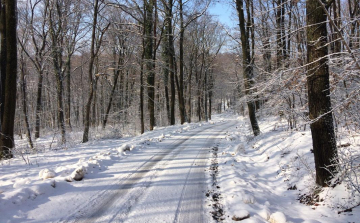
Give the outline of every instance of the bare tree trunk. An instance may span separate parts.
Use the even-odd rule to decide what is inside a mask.
[[[95,3],[93,15],[92,33],[91,40],[91,45],[89,67],[88,75],[89,79],[89,95],[88,100],[85,107],[84,131],[83,135],[83,138],[82,143],[88,142],[89,139],[88,134],[89,136],[90,120],[90,115],[92,100],[94,92],[95,85],[95,81],[93,77],[93,67],[95,59],[95,43],[97,23],[98,11],[98,0],[95,0]]]
[[[142,59],[141,57],[141,62],[140,83],[140,114],[141,130],[141,134],[143,134],[145,130],[144,123],[144,91],[143,80],[144,62],[145,48],[143,48]],[[145,47],[144,43],[143,46],[144,47]]]
[[[1,6],[0,13],[1,11],[1,25],[0,34],[1,36],[5,35],[6,46],[1,45],[1,53],[3,53],[3,47],[7,46],[6,47],[6,55],[1,55],[2,60],[6,57],[6,71],[7,72],[3,73],[3,67],[0,68],[1,72],[1,79],[2,81],[5,74],[5,82],[2,82],[2,87],[6,89],[3,90],[4,94],[1,101],[4,105],[1,122],[0,151],[0,159],[6,158],[10,158],[13,156],[11,150],[14,146],[14,121],[15,117],[16,97],[17,57],[17,36],[16,32],[17,26],[17,16],[16,12],[17,2],[16,0],[3,0]],[[5,7],[5,16],[3,16],[4,11],[2,7]]]
[[[55,75],[56,79],[56,83],[57,89],[56,91],[57,95],[57,104],[58,112],[57,110],[58,125],[60,126],[61,134],[61,144],[65,144],[66,142],[66,137],[65,122],[64,118],[63,99],[63,75],[61,75],[61,71],[58,69],[56,69],[57,71]],[[53,63],[57,63],[59,62],[55,62]],[[56,60],[58,59],[53,59]]]
[[[71,122],[71,66],[70,57],[67,61],[66,66],[66,90],[67,94],[66,103],[66,121],[70,129],[72,129]]]
[[[0,131],[1,129],[2,121],[4,113],[5,97],[5,92],[6,72],[7,57],[6,52],[6,21],[5,0],[0,0],[0,35],[1,41],[0,48],[1,46],[0,53],[0,73],[1,77],[0,81],[1,85],[0,84],[1,89],[0,96]]]
[[[169,82],[169,63],[168,42],[167,38],[166,38],[168,34],[167,33],[168,20],[172,18],[166,18],[165,21],[165,31],[163,43],[163,52],[162,54],[163,60],[165,63],[164,67],[163,68],[163,76],[165,99],[165,104],[167,120],[168,125],[171,125],[171,118],[170,107],[169,90],[169,86],[168,88]]]
[[[153,29],[154,21],[153,23],[154,0],[144,0],[145,6],[145,13],[146,17],[144,26],[145,32],[145,56],[147,76],[147,81],[148,103],[148,107],[150,123],[150,130],[153,130],[155,125],[155,69],[154,71],[155,65],[153,59],[153,52],[154,46],[153,41]]]
[[[318,1],[307,0],[306,4],[307,34],[307,40],[308,44],[307,49],[308,64],[307,69],[307,76],[309,116],[312,121],[311,126],[310,124],[312,134],[316,173],[316,183],[321,186],[329,186],[331,180],[336,170],[334,164],[338,157],[337,152],[331,107],[328,60],[327,37],[327,17]]]
[[[35,139],[39,138],[40,136],[40,130],[41,122],[40,124],[41,117],[40,117],[42,109],[42,96],[43,78],[43,73],[41,70],[38,74],[37,92],[36,110],[35,130]]]
[[[193,57],[194,53],[191,53],[189,61],[190,65],[189,66],[189,70],[188,79],[187,86],[188,84],[187,91],[188,89],[187,98],[187,113],[186,118],[187,116],[187,122],[191,123],[192,119],[192,102],[191,104],[192,96],[192,84],[193,68],[191,64],[194,62],[191,60],[195,59]],[[194,57],[196,58],[196,56]],[[196,61],[196,59],[194,60]]]
[[[172,18],[173,0],[168,0],[168,1],[165,7],[165,22],[164,26],[165,30],[164,31],[165,35],[164,46],[165,44],[164,51],[164,57],[166,65],[165,68],[165,78],[164,76],[165,84],[166,107],[168,106],[169,98],[168,88],[167,84],[168,80],[168,76],[170,73],[170,93],[171,93],[170,97],[169,112],[170,110],[169,117],[169,124],[174,126],[175,122],[175,93],[176,95],[175,88],[175,63],[174,59],[175,55],[172,25]]]
[[[263,25],[262,28],[262,33],[263,37],[261,38],[264,52],[263,51],[264,68],[266,72],[271,72],[272,68],[271,57],[270,32],[270,29],[268,21],[269,19],[269,13],[262,13],[261,16],[261,21]],[[260,0],[260,10],[263,11],[267,11],[267,10],[264,5],[263,6],[262,0]]]
[[[185,112],[185,108],[184,89],[184,35],[185,29],[184,25],[183,12],[183,4],[182,0],[179,0],[179,4],[180,22],[180,29],[179,48],[179,75],[179,106],[181,125],[185,122],[186,117]]]
[[[114,72],[114,77],[112,89],[110,94],[109,99],[108,105],[106,110],[103,122],[103,124],[102,128],[104,128],[105,129],[108,118],[108,114],[109,115],[112,103],[115,92],[116,87],[117,85],[118,79],[120,72],[123,72],[120,69],[120,65],[123,64],[123,60],[122,55],[120,55],[118,61],[118,66],[117,66],[115,71]]]
[[[32,149],[34,148],[33,145],[30,128],[28,117],[27,106],[26,86],[25,75],[25,62],[23,56],[21,56],[21,73],[20,71],[21,77],[21,85],[22,101],[24,117],[25,126],[27,139],[30,147]]]
[[[246,25],[245,16],[244,18],[243,0],[236,0],[236,6],[239,18],[239,23],[241,35],[242,50],[243,64],[243,74],[245,89],[245,94],[251,97],[252,89],[254,85],[253,74],[253,60],[251,60],[250,52],[249,39],[249,34],[246,30],[245,23]],[[256,136],[260,134],[260,129],[258,125],[255,110],[255,104],[252,99],[248,100],[247,104],[248,106],[250,120],[254,135]],[[246,7],[249,7],[248,3]]]
[[[96,86],[98,77],[99,77],[97,74],[93,75],[93,73],[94,63],[99,51],[102,41],[103,36],[106,31],[110,25],[110,23],[108,23],[106,27],[102,29],[100,35],[99,40],[96,41],[96,29],[98,29],[97,24],[99,9],[99,0],[95,0],[94,6],[93,19],[92,29],[91,42],[90,57],[88,74],[89,80],[89,95],[88,100],[85,107],[84,128],[83,138],[82,142],[84,143],[88,141],[89,141],[89,136],[88,138],[90,126],[90,117],[91,107],[92,101]]]

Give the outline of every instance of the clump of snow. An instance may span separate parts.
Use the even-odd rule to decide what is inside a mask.
[[[49,178],[53,178],[57,175],[56,174],[53,170],[49,169],[45,168],[47,169],[42,169],[39,173],[39,178],[44,180]]]
[[[249,211],[245,210],[239,210],[232,218],[232,220],[237,221],[241,221],[250,217],[250,215]]]
[[[266,206],[265,208],[259,211],[258,213],[263,219],[268,220],[270,219],[271,212],[270,211]]]
[[[271,213],[269,220],[270,223],[286,223],[286,219],[285,215],[281,212],[276,212],[272,214]]]
[[[126,143],[124,144],[118,148],[117,149],[119,153],[124,153],[122,152],[130,151],[134,149],[134,146]]]
[[[80,167],[76,169],[71,173],[70,177],[71,175],[71,178],[75,180],[76,181],[80,181],[84,178],[86,171],[84,167]]]

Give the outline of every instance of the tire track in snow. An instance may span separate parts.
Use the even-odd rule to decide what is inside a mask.
[[[207,152],[211,147],[217,139],[216,137],[218,136],[225,130],[236,124],[232,122],[230,123],[221,124],[226,126],[217,132],[216,136],[208,136],[207,139],[211,138],[199,151],[190,168],[187,174],[182,191],[181,196],[179,200],[177,209],[175,215],[174,223],[183,222],[203,222],[205,220],[201,214],[200,215],[197,213],[204,213],[203,208],[200,209],[203,211],[181,214],[183,210],[181,209],[188,209],[197,208],[193,206],[199,206],[203,204],[203,200],[198,200],[195,205],[193,202],[187,205],[192,206],[191,208],[187,207],[183,203],[185,197],[193,197],[199,194],[203,195],[205,191],[205,187],[203,187],[203,191],[199,192],[199,191],[189,189],[187,192],[189,177],[193,170],[194,165],[197,160],[203,160],[202,165],[206,166],[207,164],[208,153]],[[205,174],[202,170],[201,172],[197,171],[198,172],[194,174],[199,174],[204,175],[204,182],[201,182],[206,185]],[[200,159],[198,158],[200,154]]]
[[[170,154],[174,153],[171,158],[175,158],[184,148],[174,151],[174,149],[178,147],[195,135],[210,128],[214,127],[209,125],[209,127],[198,129],[194,132],[189,131],[190,135],[184,136],[170,144],[171,148],[164,149],[156,153],[146,161],[136,168],[131,170],[131,173],[124,177],[117,180],[111,185],[88,199],[87,203],[78,205],[74,212],[69,214],[69,217],[55,221],[58,222],[65,222],[69,223],[74,222],[99,222],[103,216],[104,213],[117,201],[122,198],[120,202],[125,200],[115,215],[127,215],[131,210],[132,206],[136,204],[139,198],[151,184],[151,179],[156,176],[156,171],[152,171],[153,167]],[[148,181],[140,183],[141,180],[151,171],[155,172]],[[114,188],[120,184],[120,188]],[[109,223],[109,219],[104,221]],[[111,190],[116,190],[115,193]],[[145,185],[142,188],[141,185]]]

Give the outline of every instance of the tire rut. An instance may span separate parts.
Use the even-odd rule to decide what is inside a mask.
[[[140,183],[141,187],[136,188],[135,186],[139,186],[139,182],[152,171],[155,166],[166,157],[172,154],[168,161],[163,165],[166,165],[186,148],[184,147],[174,151],[177,148],[197,134],[208,129],[214,127],[209,125],[209,127],[196,131],[187,136],[184,136],[173,143],[172,142],[172,147],[158,152],[145,162],[126,176],[118,180],[107,188],[96,194],[88,200],[87,204],[78,206],[70,216],[65,219],[61,219],[55,222],[64,222],[68,223],[77,222],[98,222],[98,218],[121,197],[129,199],[121,205],[121,207],[116,215],[122,215],[127,216],[131,209],[137,202],[146,189],[151,185],[151,180],[157,175],[156,171],[152,177],[151,175],[150,180]],[[116,189],[115,193],[110,191]],[[121,187],[117,187],[120,183]],[[105,195],[107,198],[103,199]]]

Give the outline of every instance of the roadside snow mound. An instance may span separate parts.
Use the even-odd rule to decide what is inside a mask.
[[[70,176],[72,176],[70,177],[76,181],[80,181],[84,178],[86,171],[84,167],[80,167],[76,169],[75,169]]]
[[[276,212],[270,215],[270,217],[269,222],[272,223],[286,223],[286,219],[285,215],[281,212]]]
[[[44,180],[49,178],[53,178],[57,175],[56,174],[53,170],[48,169],[44,169],[40,171],[39,174],[39,178]]]
[[[350,185],[359,179],[360,173],[351,173],[350,166],[354,171],[356,166],[360,166],[360,159],[355,160],[356,157],[360,157],[360,139],[358,135],[338,140],[339,146],[338,150],[340,159],[346,161],[351,160],[347,156],[352,156],[352,162],[340,169],[338,178],[342,183],[333,187],[318,189],[315,183],[315,171],[314,156],[311,152],[312,140],[310,129],[287,130],[287,122],[279,120],[278,117],[270,117],[259,121],[261,132],[260,136],[254,137],[248,119],[243,117],[239,117],[237,126],[224,133],[222,142],[218,148],[219,177],[217,178],[223,199],[223,203],[226,218],[223,222],[233,222],[232,216],[237,216],[239,210],[245,210],[249,212],[250,218],[244,221],[280,223],[287,222],[335,223],[342,222],[357,222],[360,217],[360,207],[356,205],[360,203],[360,194]],[[348,174],[347,179],[344,175]]]

